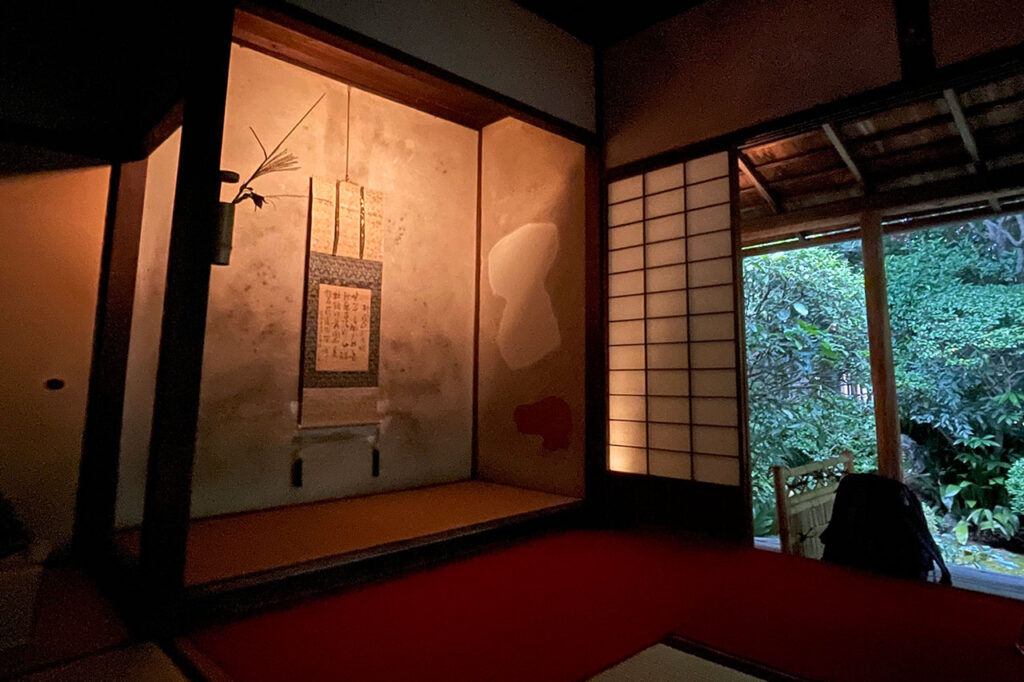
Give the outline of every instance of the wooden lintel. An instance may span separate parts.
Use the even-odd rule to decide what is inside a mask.
[[[748,221],[742,225],[743,243],[757,243],[779,238],[784,235],[802,231],[813,232],[857,225],[863,212],[878,211],[884,216],[960,206],[973,201],[982,202],[991,198],[1024,193],[1024,168],[1017,167],[987,173],[984,177],[977,175],[932,183],[922,186],[864,196]]]
[[[878,454],[878,470],[881,475],[902,481],[901,446],[896,388],[893,359],[884,256],[883,233],[880,213],[873,211],[861,215],[861,242],[864,265],[864,274],[871,373],[872,381]]]
[[[307,35],[292,27],[242,10],[236,10],[232,39],[242,45],[303,66],[366,91],[394,100],[423,111],[477,129],[511,114],[510,110],[487,98],[418,71],[395,60],[388,60],[382,65],[380,56],[356,44],[325,32],[309,28],[314,35]],[[274,17],[282,22],[284,17]]]
[[[768,187],[765,180],[746,156],[741,152],[737,152],[737,162],[740,169],[743,172],[749,177],[755,189],[758,193],[766,202],[774,213],[780,213],[780,205],[773,193]]]
[[[867,184],[864,175],[856,163],[843,140],[831,123],[825,123],[821,127],[835,150],[850,172],[866,193],[867,191]]]

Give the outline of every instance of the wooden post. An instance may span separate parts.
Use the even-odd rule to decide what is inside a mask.
[[[182,131],[168,258],[167,275],[142,528],[140,568],[145,598],[145,624],[159,633],[174,629],[183,595],[185,558],[190,516],[191,482],[198,414],[211,260],[221,182],[219,173],[233,14],[232,2],[207,4],[196,16],[184,91]]]
[[[890,322],[884,261],[883,236],[880,215],[876,212],[867,212],[861,215],[861,232],[872,384],[873,390],[879,474],[902,481],[902,474],[899,419],[892,351]]]
[[[113,166],[102,257],[91,372],[74,522],[73,544],[77,557],[90,565],[106,547],[113,529],[116,503],[120,441],[128,354],[134,298],[147,169],[146,160]]]

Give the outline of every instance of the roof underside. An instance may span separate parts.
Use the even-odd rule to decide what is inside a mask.
[[[783,241],[802,241],[811,236],[840,238],[837,232],[855,228],[863,211],[878,210],[891,230],[1007,212],[1024,211],[1024,74],[1019,73],[961,89],[953,89],[892,108],[830,122],[780,139],[754,143],[740,148],[740,204],[744,246],[750,247]]]

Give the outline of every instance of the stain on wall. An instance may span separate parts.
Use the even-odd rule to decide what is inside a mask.
[[[0,491],[10,499],[39,542],[51,549],[70,540],[86,407],[109,177],[109,167],[0,177],[0,252],[4,261],[0,271],[0,318],[7,326],[0,342]],[[65,382],[60,390],[46,390],[45,383],[53,377]]]
[[[570,446],[572,434],[572,410],[563,399],[553,396],[548,396],[534,403],[517,406],[514,411],[513,418],[519,432],[528,435],[539,435],[542,439],[542,447],[547,450],[557,450],[566,449]]]
[[[496,341],[502,357],[511,369],[522,369],[531,365],[559,347],[561,339],[550,296],[545,288],[545,280],[558,254],[558,226],[552,223],[528,223],[517,228],[500,239],[491,249],[488,255],[488,277],[492,293],[504,300]]]
[[[504,119],[482,130],[481,181],[481,268],[479,353],[478,474],[485,480],[582,498],[584,487],[584,419],[572,420],[566,449],[545,448],[543,438],[519,431],[515,410],[550,397],[564,401],[572,415],[584,415],[584,222],[584,149],[581,145],[513,119]]]

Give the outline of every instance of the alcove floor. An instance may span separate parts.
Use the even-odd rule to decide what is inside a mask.
[[[581,502],[574,498],[476,480],[471,480],[406,490],[198,519],[190,525],[185,574],[185,586],[198,586],[317,562],[382,551],[392,547],[444,538],[571,507]],[[118,533],[114,540],[119,552],[137,560],[140,546],[140,531],[134,527]]]

